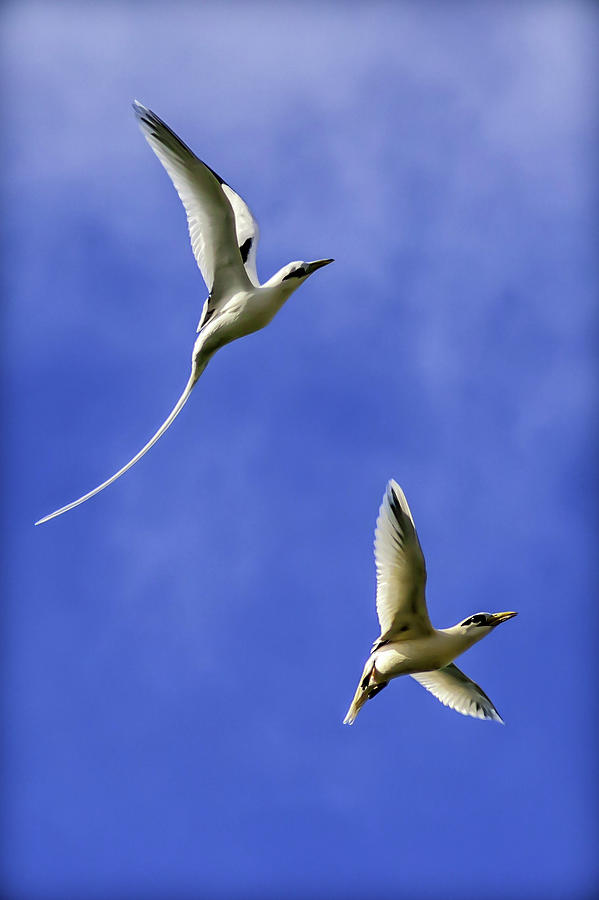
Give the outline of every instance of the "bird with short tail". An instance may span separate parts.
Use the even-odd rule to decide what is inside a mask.
[[[168,429],[183,408],[198,380],[216,351],[232,341],[265,327],[299,286],[313,273],[334,260],[322,259],[310,262],[295,261],[286,265],[262,285],[259,281],[256,268],[256,251],[259,233],[257,225],[246,203],[220,176],[198,158],[158,116],[135,100],[133,107],[143,135],[169,175],[186,211],[192,249],[209,293],[202,310],[192,354],[191,372],[184,390],[167,418],[146,444],[129,462],[96,488],[39,520],[38,525],[73,509],[109,486],[141,459]]]
[[[372,648],[343,724],[352,724],[365,703],[386,687],[391,679],[404,675],[410,675],[445,705],[462,714],[481,719],[503,721],[492,702],[480,687],[454,665],[453,660],[490,633],[500,624],[516,616],[517,612],[478,613],[449,628],[436,630],[430,622],[425,599],[426,565],[411,513],[402,489],[394,480],[390,480],[377,519],[374,544],[377,581],[376,604],[381,633]]]

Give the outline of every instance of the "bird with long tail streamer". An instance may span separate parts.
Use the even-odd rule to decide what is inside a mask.
[[[187,384],[168,417],[145,445],[129,462],[96,488],[39,520],[37,526],[78,506],[109,486],[140,460],[168,429],[182,409],[211,358],[218,349],[236,339],[265,327],[299,286],[313,273],[334,260],[322,259],[310,262],[296,261],[287,264],[262,285],[259,281],[256,268],[256,251],[259,233],[257,225],[246,203],[220,176],[198,158],[159,117],[135,100],[133,107],[143,134],[170,177],[185,208],[193,252],[209,293],[202,310],[192,354],[191,372]]]

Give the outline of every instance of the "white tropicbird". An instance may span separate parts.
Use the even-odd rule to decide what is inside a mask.
[[[324,259],[310,262],[296,261],[287,264],[261,286],[256,269],[256,249],[259,235],[258,226],[245,202],[221,177],[198,158],[159,117],[135,100],[133,107],[143,134],[170,177],[186,210],[193,253],[209,291],[197,328],[198,336],[193,346],[191,372],[187,385],[168,417],[149,441],[129,462],[107,480],[85,495],[39,520],[36,525],[47,521],[81,504],[110,485],[144,456],[170,426],[188,399],[192,390],[214,353],[223,345],[265,327],[294,291],[315,271],[334,260]]]
[[[485,692],[453,664],[454,659],[488,634],[499,624],[515,616],[517,612],[478,613],[450,628],[438,630],[433,628],[428,615],[425,597],[426,571],[424,558],[407,501],[401,488],[394,480],[389,480],[377,521],[375,535],[375,558],[377,574],[376,607],[382,634],[374,643],[344,724],[352,724],[362,706],[384,688],[392,678],[409,674],[445,705],[464,715],[503,722],[497,711]]]

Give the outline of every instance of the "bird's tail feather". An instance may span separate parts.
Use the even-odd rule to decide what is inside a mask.
[[[343,721],[343,724],[353,724],[360,710],[366,702],[382,690],[388,683],[388,681],[378,682],[370,679],[374,672],[374,661],[370,658],[366,664],[363,673],[348,711]]]
[[[169,415],[157,431],[139,452],[123,467],[107,480],[83,496],[37,521],[36,525],[46,522],[78,506],[103,490],[119,478],[144,456],[166,431],[180,412],[187,401],[194,386],[207,364],[207,359],[201,362],[194,361],[191,375],[183,392]]]
[[[361,681],[358,686],[351,704],[347,713],[342,723],[350,725],[353,724],[361,708],[368,700],[368,690],[362,687]]]

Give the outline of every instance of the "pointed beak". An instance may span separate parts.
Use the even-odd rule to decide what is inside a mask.
[[[492,620],[490,623],[493,627],[498,625],[516,616],[518,612],[511,611],[506,612],[502,612],[494,614],[493,613]]]
[[[306,264],[306,271],[308,275],[311,274],[318,269],[327,265],[335,261],[332,259],[324,259],[311,262]]]

